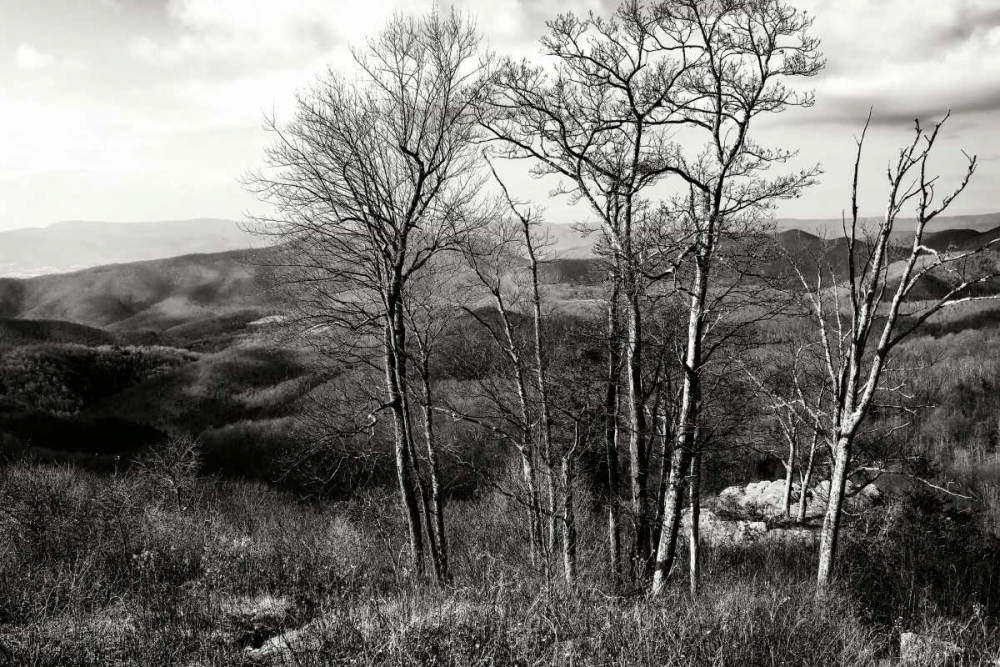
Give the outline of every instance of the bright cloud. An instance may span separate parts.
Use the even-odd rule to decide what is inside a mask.
[[[15,52],[15,64],[17,68],[23,71],[28,71],[37,70],[45,67],[52,63],[54,59],[51,55],[45,54],[29,44],[23,42]]]

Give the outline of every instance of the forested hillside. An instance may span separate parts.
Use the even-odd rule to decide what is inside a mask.
[[[117,331],[151,330],[164,333],[173,327],[195,324],[241,311],[266,309],[269,302],[268,285],[249,250],[223,253],[174,257],[165,259],[97,267],[73,273],[49,275],[26,279],[0,279],[0,316],[11,319],[42,320],[59,320]]]

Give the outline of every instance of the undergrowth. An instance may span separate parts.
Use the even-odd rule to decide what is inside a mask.
[[[900,630],[930,630],[965,645],[971,664],[996,657],[999,587],[992,577],[997,545],[970,525],[950,521],[925,499],[900,497],[889,507],[853,519],[845,537],[840,579],[834,593],[818,599],[813,588],[814,555],[807,547],[766,543],[705,550],[703,593],[693,600],[680,578],[656,600],[608,576],[601,515],[581,512],[581,586],[571,591],[560,583],[559,572],[526,566],[524,521],[503,496],[484,494],[449,504],[454,580],[450,586],[435,586],[406,570],[405,532],[392,490],[371,489],[348,501],[308,503],[260,484],[197,477],[197,454],[190,442],[177,442],[126,474],[103,476],[68,466],[14,463],[0,472],[0,664],[34,665],[655,665],[873,665],[896,652]]]

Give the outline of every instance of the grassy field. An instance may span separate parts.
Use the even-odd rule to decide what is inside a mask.
[[[996,657],[1000,583],[991,573],[1000,552],[971,526],[950,521],[925,495],[902,499],[857,518],[845,538],[843,572],[834,593],[817,604],[812,583],[814,554],[809,547],[764,542],[707,550],[703,595],[691,600],[679,579],[663,598],[651,599],[607,579],[600,516],[586,512],[582,519],[582,588],[573,591],[525,564],[523,525],[504,497],[487,493],[449,504],[454,583],[441,588],[413,579],[405,569],[405,534],[392,492],[372,488],[343,503],[307,503],[257,483],[213,481],[195,476],[190,450],[174,447],[126,476],[100,476],[63,466],[16,464],[0,471],[0,544],[5,545],[0,565],[0,655],[16,665],[623,665],[873,665],[896,652],[899,630],[924,630],[962,644],[972,665]]]

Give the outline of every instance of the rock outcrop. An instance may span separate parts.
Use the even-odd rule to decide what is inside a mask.
[[[745,486],[734,486],[726,488],[718,495],[717,506],[721,512],[743,516],[749,519],[765,519],[778,518],[784,516],[785,479],[765,480],[751,483]],[[825,512],[829,497],[830,482],[825,479],[806,491],[807,506],[806,517],[811,518],[822,516]],[[847,495],[849,504],[876,502],[882,494],[874,484],[860,487],[848,481]],[[799,483],[793,483],[791,514],[797,514],[801,489]]]
[[[769,481],[764,480],[751,483],[743,487],[737,486],[725,488],[719,495],[719,502],[721,506],[729,505],[749,513],[760,513],[766,515],[778,514],[783,512],[782,504],[785,491],[785,480],[779,480]],[[793,487],[793,497],[797,497],[798,489]]]
[[[815,539],[815,532],[805,528],[781,528],[769,529],[764,521],[734,520],[722,518],[712,509],[702,508],[699,517],[699,526],[701,543],[713,546],[735,546],[744,545],[759,541],[763,541],[793,544],[812,544]],[[682,513],[683,537],[689,534],[691,522],[691,514],[689,508]]]

